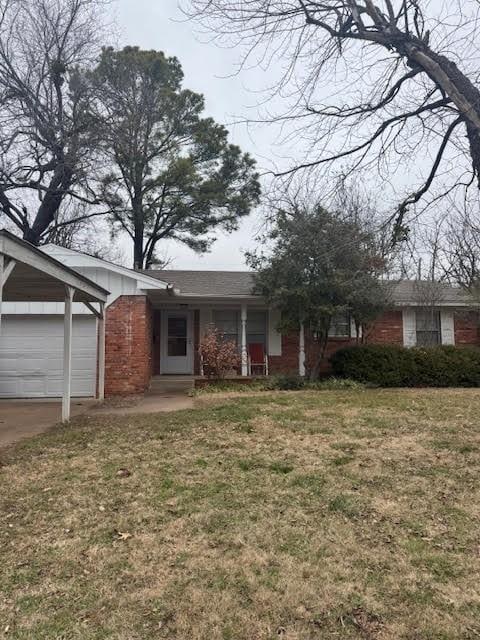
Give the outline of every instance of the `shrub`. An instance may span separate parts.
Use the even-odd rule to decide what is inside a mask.
[[[393,345],[362,345],[342,349],[335,353],[330,360],[334,375],[381,387],[475,387],[480,386],[480,350],[473,348],[460,348],[452,346],[441,346],[429,348],[406,348]]]
[[[211,329],[205,334],[200,343],[199,347],[199,351],[202,361],[204,375],[210,378],[224,379],[226,375],[239,366],[240,360],[236,343],[230,340],[226,340],[223,334],[216,329]]]
[[[305,387],[305,380],[301,376],[293,374],[286,374],[273,377],[268,381],[268,388],[276,390],[297,390],[301,389]]]
[[[365,385],[357,380],[353,380],[349,378],[342,378],[330,377],[312,384],[312,387],[321,390],[330,390],[334,391],[351,390],[365,390]]]

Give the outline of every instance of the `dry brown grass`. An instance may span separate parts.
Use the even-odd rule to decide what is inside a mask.
[[[430,640],[480,638],[480,578],[479,392],[430,390],[273,393],[202,399],[200,409],[168,415],[86,418],[30,441],[5,454],[0,478],[2,563],[1,568],[0,632],[15,639],[147,640],[161,638],[242,640],[281,638],[285,640],[346,638]]]

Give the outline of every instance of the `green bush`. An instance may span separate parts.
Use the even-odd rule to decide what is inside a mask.
[[[475,348],[460,348],[452,346],[441,346],[429,348],[406,348],[393,345],[362,345],[342,349],[335,353],[330,360],[334,375],[381,387],[480,387],[480,350]]]

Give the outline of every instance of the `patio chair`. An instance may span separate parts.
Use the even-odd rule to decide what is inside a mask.
[[[248,345],[248,368],[250,376],[257,374],[268,376],[268,357],[265,351],[265,346],[261,343],[252,343]]]

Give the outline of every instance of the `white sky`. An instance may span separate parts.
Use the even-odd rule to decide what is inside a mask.
[[[235,116],[246,113],[259,99],[253,90],[263,88],[268,81],[261,70],[244,71],[240,76],[231,77],[239,57],[239,52],[221,49],[211,43],[202,42],[199,35],[195,33],[195,25],[185,20],[177,5],[177,0],[117,0],[114,5],[115,17],[119,32],[119,46],[130,45],[148,49],[162,50],[169,56],[175,55],[180,59],[185,75],[184,86],[205,95],[207,112],[219,122],[226,124],[231,133],[231,140],[253,155],[262,169],[269,165],[269,155],[275,153],[273,133],[267,126],[249,132],[245,126],[228,126]],[[253,239],[259,228],[261,217],[259,211],[243,220],[239,231],[232,234],[220,234],[210,253],[200,256],[178,243],[164,242],[167,255],[172,260],[171,268],[184,269],[245,269],[243,251],[255,245]],[[130,248],[128,243],[121,246]],[[163,254],[161,247],[159,253]]]
[[[147,49],[163,50],[169,56],[176,55],[181,62],[185,75],[184,86],[205,95],[207,113],[230,129],[231,140],[256,157],[260,171],[277,166],[288,168],[294,164],[293,158],[301,159],[307,147],[294,138],[287,148],[284,140],[280,143],[278,129],[267,125],[253,127],[231,123],[240,117],[256,118],[265,107],[258,107],[266,100],[265,88],[276,84],[272,72],[281,75],[282,60],[276,60],[266,72],[259,68],[244,69],[238,74],[234,74],[242,53],[235,49],[221,49],[200,32],[198,25],[185,19],[178,6],[178,0],[113,0],[112,13],[118,34],[116,46],[135,45]],[[254,239],[260,227],[262,216],[259,210],[243,221],[238,232],[229,235],[220,234],[210,253],[199,256],[180,244],[168,241],[158,251],[171,259],[171,269],[245,269],[244,251],[255,246]],[[422,167],[431,166],[428,156],[436,150],[424,149],[427,164],[416,154],[413,164],[406,153],[405,163],[391,168],[391,176],[384,178],[376,172],[367,176],[366,189],[371,179],[381,190],[382,205],[388,206],[387,199],[392,198],[396,204],[422,176]],[[432,12],[449,13],[448,25],[462,18],[458,7],[464,0],[427,0],[426,4]],[[328,94],[335,90],[335,78],[329,77],[323,79],[323,91]],[[131,264],[131,247],[126,239],[122,246],[127,257],[126,264]],[[281,98],[276,98],[271,104],[272,109],[282,109]],[[444,175],[449,175],[452,167],[446,166]],[[478,59],[470,63],[477,68]],[[468,60],[462,59],[462,67]],[[442,39],[440,31],[436,37]]]

